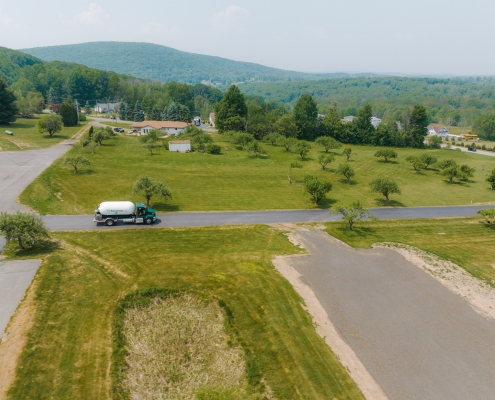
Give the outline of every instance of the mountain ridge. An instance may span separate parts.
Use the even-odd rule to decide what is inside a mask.
[[[158,80],[165,82],[174,81],[194,84],[203,81],[217,82],[222,85],[254,81],[262,82],[314,80],[343,77],[364,76],[379,76],[375,74],[351,74],[342,72],[330,73],[312,73],[284,70],[249,62],[231,60],[221,57],[185,52],[169,47],[150,43],[134,42],[99,41],[65,45],[38,47],[19,50],[45,61],[55,61],[74,62],[93,68],[131,75],[144,79]]]

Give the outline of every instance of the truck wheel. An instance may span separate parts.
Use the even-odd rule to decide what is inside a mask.
[[[115,223],[116,222],[112,219],[107,219],[105,222],[106,225],[109,226],[113,226]]]
[[[145,220],[145,222],[147,225],[151,225],[153,221],[151,221],[153,220],[149,218]]]

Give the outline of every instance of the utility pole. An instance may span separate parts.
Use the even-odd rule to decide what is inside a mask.
[[[76,105],[77,116],[78,126],[80,122],[79,109],[79,104],[77,98],[75,101]]]

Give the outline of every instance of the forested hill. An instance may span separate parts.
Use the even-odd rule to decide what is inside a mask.
[[[257,81],[282,81],[319,79],[346,76],[352,76],[345,73],[313,74],[276,69],[253,63],[235,61],[219,57],[189,53],[177,50],[169,47],[147,43],[125,42],[92,42],[79,44],[32,48],[21,50],[46,61],[51,61],[55,60],[80,63],[94,68],[132,75],[139,78],[159,80],[165,82],[173,81],[189,83],[199,83],[203,80],[209,80],[223,84],[229,85],[234,82]]]
[[[433,115],[439,113],[439,119],[444,119],[449,116],[464,117],[468,118],[481,113],[495,113],[495,78],[491,77],[458,78],[448,79],[397,77],[375,77],[367,78],[358,77],[354,78],[342,78],[300,82],[274,82],[259,84],[255,82],[238,86],[244,93],[251,96],[258,96],[266,100],[294,104],[302,94],[311,94],[318,104],[323,114],[331,103],[337,102],[344,115],[356,115],[357,109],[368,103],[373,105],[374,113],[379,117],[388,109],[420,104],[426,106]]]
[[[31,66],[37,64],[43,64],[43,61],[39,59],[28,54],[13,50],[4,47],[0,47],[0,79],[4,80],[9,84],[10,84],[18,79],[21,73],[22,68],[27,66]]]

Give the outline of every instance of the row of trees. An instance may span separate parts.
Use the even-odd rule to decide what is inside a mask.
[[[308,141],[312,141],[322,136],[330,136],[343,143],[403,147],[423,147],[427,131],[428,119],[427,110],[422,106],[413,106],[402,123],[397,122],[392,114],[386,115],[382,122],[376,129],[371,122],[372,112],[372,105],[366,105],[358,110],[357,117],[350,123],[343,123],[337,105],[333,104],[324,118],[319,117],[317,104],[310,94],[303,94],[297,102],[292,113],[282,107],[267,108],[265,104],[260,104],[258,99],[248,99],[249,105],[246,104],[246,99],[239,89],[233,85],[229,89],[222,100],[215,105],[216,117],[216,125],[220,133],[233,130],[247,132],[257,139],[261,139],[275,132],[287,138],[292,137]]]

